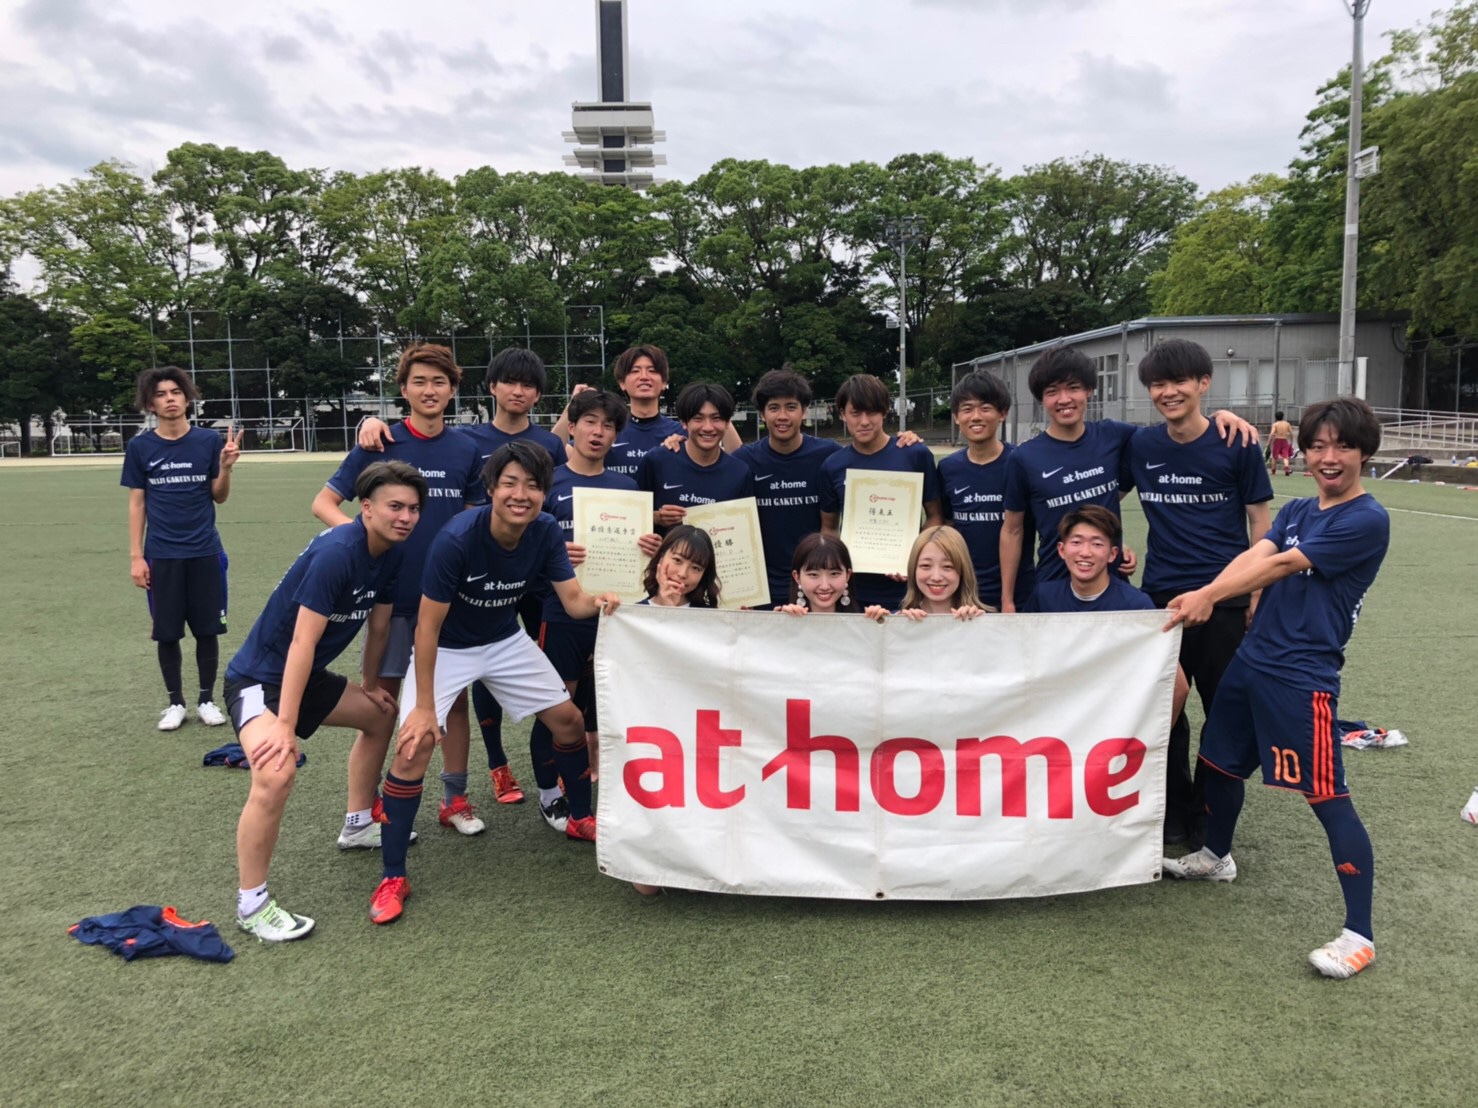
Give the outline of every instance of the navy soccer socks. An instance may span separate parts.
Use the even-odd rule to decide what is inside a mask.
[[[1346,905],[1345,928],[1373,941],[1372,912],[1374,867],[1373,850],[1368,834],[1350,799],[1347,795],[1318,801],[1310,805],[1324,828],[1329,840],[1332,857]]]
[[[381,849],[384,877],[406,877],[406,858],[415,817],[421,801],[423,779],[408,781],[398,778],[392,773],[385,776],[381,790],[385,822],[381,829]]]
[[[1235,829],[1245,798],[1245,782],[1209,766],[1203,775],[1206,815],[1205,848],[1219,857],[1226,857],[1230,852]]]

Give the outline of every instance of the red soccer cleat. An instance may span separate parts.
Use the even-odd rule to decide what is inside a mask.
[[[400,918],[403,912],[404,903],[412,893],[407,877],[387,877],[382,880],[372,896],[369,914],[371,922],[378,925],[388,924]]]
[[[567,838],[578,841],[595,843],[597,839],[597,829],[596,818],[592,815],[577,819],[571,817],[566,824],[565,831]]]
[[[504,765],[489,771],[496,802],[503,804],[512,804],[524,802],[525,795],[508,766]]]

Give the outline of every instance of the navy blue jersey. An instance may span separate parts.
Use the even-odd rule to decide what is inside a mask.
[[[326,617],[328,622],[314,652],[312,670],[326,669],[352,642],[374,605],[390,601],[403,563],[403,545],[394,545],[378,559],[371,557],[367,533],[360,519],[320,532],[304,549],[275,588],[245,640],[228,665],[226,675],[229,680],[251,679],[265,684],[280,685],[301,606]]]
[[[820,491],[822,463],[841,447],[832,440],[803,436],[799,448],[787,454],[776,451],[768,438],[741,447],[734,456],[744,461],[754,475],[759,518],[772,605],[788,602],[794,551],[801,539],[820,530]]]
[[[1086,612],[1154,610],[1155,606],[1149,596],[1111,571],[1107,589],[1094,600],[1083,600],[1073,590],[1070,577],[1040,579],[1027,606],[1021,610],[1031,612]]]
[[[413,617],[419,612],[421,575],[432,540],[442,527],[470,505],[480,504],[488,499],[480,477],[482,463],[476,445],[468,436],[445,429],[440,435],[428,438],[419,434],[403,421],[390,428],[394,441],[385,444],[384,452],[371,452],[355,446],[326,483],[327,487],[346,500],[353,499],[355,484],[363,470],[372,462],[395,459],[413,465],[427,482],[428,494],[415,529],[402,545],[404,561],[394,602],[395,615]]]
[[[863,454],[851,445],[839,448],[825,460],[822,467],[820,508],[822,512],[841,514],[845,501],[846,473],[847,469],[864,469],[891,472],[920,472],[923,476],[922,502],[940,500],[938,473],[932,452],[922,442],[900,449],[891,435],[882,449],[870,454]],[[904,583],[891,581],[883,574],[857,573],[852,577],[851,592],[861,606],[879,604],[893,611],[900,607],[905,590]]]
[[[987,606],[1001,607],[1000,536],[1003,518],[1007,459],[1016,447],[1003,442],[1003,453],[990,463],[978,464],[970,460],[967,449],[962,449],[938,462],[942,506],[945,520],[960,532],[969,549],[981,599]],[[1031,597],[1036,581],[1032,552],[1033,547],[1028,524],[1022,535],[1022,553],[1012,599],[1018,608]]]
[[[1251,667],[1299,689],[1338,693],[1345,646],[1355,627],[1365,595],[1379,571],[1389,543],[1389,518],[1385,509],[1369,493],[1321,512],[1316,497],[1294,500],[1281,509],[1266,537],[1282,552],[1296,547],[1311,562],[1311,569],[1283,579],[1264,589],[1251,625],[1238,652]]]
[[[145,558],[180,559],[206,556],[221,552],[222,544],[217,529],[212,483],[220,473],[219,460],[224,441],[217,431],[191,426],[184,436],[175,440],[164,439],[152,428],[131,439],[126,450],[120,484],[125,487],[145,490],[146,524],[144,552]]]
[[[550,431],[531,423],[517,434],[510,434],[499,429],[490,422],[486,423],[458,425],[461,432],[471,438],[477,446],[480,457],[484,462],[501,446],[513,441],[526,440],[546,448],[555,466],[563,464],[567,460],[566,445]]]
[[[652,492],[654,510],[675,504],[685,507],[739,499],[755,495],[755,483],[750,468],[738,458],[721,452],[714,464],[705,466],[693,461],[685,447],[676,451],[660,448],[650,451],[642,460],[636,480],[639,490]]]
[[[1039,539],[1037,570],[1039,580],[1067,577],[1066,567],[1056,553],[1059,521],[1071,510],[1093,503],[1119,514],[1121,457],[1136,426],[1111,420],[1085,422],[1083,434],[1073,442],[1060,441],[1044,433],[1018,446],[1008,459],[1004,510],[1031,513]]]
[[[1176,443],[1164,425],[1137,430],[1123,456],[1121,479],[1123,489],[1136,488],[1149,526],[1142,584],[1146,592],[1195,590],[1210,583],[1228,563],[1248,548],[1247,506],[1272,500],[1273,492],[1259,444],[1228,446],[1213,423],[1193,442]]]
[[[513,549],[505,549],[491,534],[492,506],[488,505],[462,514],[446,526],[435,538],[423,573],[423,593],[429,599],[450,605],[437,642],[444,648],[467,648],[497,642],[519,631],[516,606],[520,597],[549,582],[562,582],[574,577],[561,530],[554,518],[541,512],[528,526]]]
[[[553,517],[559,526],[562,540],[566,543],[574,542],[573,531],[573,501],[575,488],[588,488],[636,491],[636,483],[631,478],[605,470],[600,475],[590,476],[575,473],[566,466],[560,466],[555,470],[550,492],[545,502],[545,511]],[[544,598],[543,619],[549,622],[574,622],[555,593],[549,589]]]
[[[608,453],[605,463],[606,470],[636,479],[642,459],[653,450],[660,449],[663,442],[674,434],[686,437],[685,427],[675,419],[660,414],[652,417],[630,417]]]

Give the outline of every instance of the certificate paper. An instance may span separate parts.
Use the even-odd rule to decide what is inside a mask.
[[[576,486],[573,491],[573,531],[571,541],[586,548],[586,559],[576,570],[576,579],[587,593],[613,592],[624,601],[639,601],[647,596],[642,580],[646,562],[638,547],[637,538],[652,531],[653,498],[650,492],[602,489]]]
[[[923,474],[848,468],[841,527],[841,538],[849,550],[854,572],[906,574],[909,553],[919,532],[923,487]]]
[[[770,599],[756,499],[748,497],[739,499],[689,507],[684,515],[684,522],[707,532],[714,543],[717,573],[721,586],[721,609],[769,605]]]

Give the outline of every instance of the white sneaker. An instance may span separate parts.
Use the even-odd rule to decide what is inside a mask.
[[[1217,856],[1206,847],[1178,859],[1162,858],[1162,870],[1165,875],[1178,879],[1229,882],[1235,879],[1237,872],[1235,863],[1230,854],[1224,857]]]
[[[227,722],[227,717],[213,702],[207,701],[198,705],[196,709],[197,718],[202,724],[212,727],[223,725]]]
[[[540,807],[541,813],[546,822],[550,827],[559,832],[565,832],[569,821],[569,810],[566,798],[562,795],[555,798],[548,807],[541,803]]]
[[[1335,940],[1310,953],[1309,962],[1324,976],[1337,979],[1347,979],[1356,975],[1373,962],[1375,954],[1372,941],[1345,928]]]
[[[187,716],[187,711],[184,705],[172,704],[161,713],[161,717],[157,726],[159,731],[174,731],[179,729],[185,721]]]
[[[380,849],[382,845],[381,834],[381,824],[373,822],[353,830],[342,827],[337,839],[337,845],[339,850],[366,849]],[[409,842],[414,843],[417,839],[418,833],[412,830]]]
[[[1475,788],[1467,803],[1460,812],[1460,817],[1465,821],[1478,826],[1478,787]]]
[[[259,940],[269,942],[281,942],[297,940],[307,936],[314,928],[315,922],[312,918],[298,916],[281,908],[274,899],[270,899],[257,912],[244,919],[238,916],[237,922],[240,929],[256,936]]]
[[[475,810],[464,794],[458,794],[451,805],[441,803],[439,810],[439,822],[444,826],[453,828],[464,836],[473,836],[485,831],[486,823],[475,814]]]

